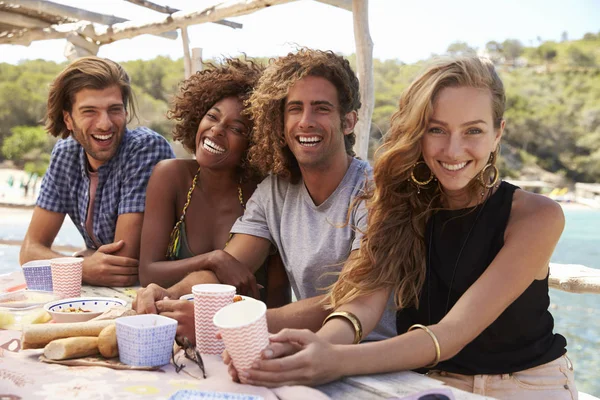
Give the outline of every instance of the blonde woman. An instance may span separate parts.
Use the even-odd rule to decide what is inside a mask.
[[[365,198],[369,214],[368,227],[358,253],[347,262],[329,297],[332,312],[317,335],[307,331],[285,330],[274,336],[271,345],[252,369],[236,373],[243,382],[268,386],[324,383],[344,376],[419,369],[457,388],[501,399],[572,399],[577,397],[572,365],[566,356],[566,341],[563,336],[553,333],[553,320],[548,310],[548,263],[564,227],[564,216],[559,205],[545,197],[526,192],[499,179],[496,161],[505,123],[504,119],[505,95],[502,83],[490,62],[476,57],[437,61],[413,82],[404,93],[374,167],[374,188]],[[359,341],[377,324],[391,290],[396,297],[398,336],[384,341],[351,346],[344,345]]]

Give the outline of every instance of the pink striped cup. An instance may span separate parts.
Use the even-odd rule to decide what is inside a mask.
[[[269,343],[269,336],[266,318],[266,305],[260,301],[239,301],[223,308],[215,314],[213,321],[221,333],[225,346],[232,359],[233,364],[237,371],[242,370],[249,369],[254,361],[260,358],[261,351],[265,349]]]
[[[50,264],[52,275],[53,292],[59,293],[64,297],[81,297],[83,258],[77,257],[65,257],[63,258],[55,258],[50,260]]]
[[[202,354],[207,354],[220,355],[224,349],[223,341],[216,338],[217,329],[214,325],[213,320],[215,313],[225,306],[232,303],[236,288],[230,285],[216,284],[200,284],[192,287],[192,293],[194,297],[194,305],[196,348]]]

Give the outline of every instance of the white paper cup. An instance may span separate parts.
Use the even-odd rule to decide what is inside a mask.
[[[81,295],[82,279],[83,258],[77,257],[66,257],[51,259],[50,263],[52,274],[53,291],[60,294],[64,297],[78,297]]]
[[[260,301],[241,301],[229,305],[223,308],[216,313],[213,319],[215,325],[221,334],[226,348],[232,359],[233,364],[236,370],[244,370],[250,368],[253,362],[259,358],[261,351],[265,349],[269,343],[269,337],[266,318],[266,305]]]
[[[236,288],[230,285],[216,284],[200,284],[192,287],[192,293],[194,297],[194,305],[196,348],[202,354],[207,354],[220,355],[224,349],[223,341],[216,338],[217,329],[214,325],[213,320],[215,313],[225,306],[232,303]]]

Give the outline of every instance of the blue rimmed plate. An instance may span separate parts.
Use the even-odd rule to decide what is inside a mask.
[[[168,400],[264,400],[264,398],[260,396],[254,395],[235,393],[218,392],[210,391],[187,390],[179,390],[172,395]]]
[[[102,297],[79,297],[75,298],[69,298],[51,302],[45,304],[44,308],[52,317],[54,321],[58,323],[71,322],[83,322],[91,319],[103,313],[113,307],[118,306],[127,306],[127,301],[116,298]]]

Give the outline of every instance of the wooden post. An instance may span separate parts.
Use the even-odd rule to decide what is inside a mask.
[[[357,73],[360,84],[361,98],[362,107],[359,111],[359,120],[355,130],[357,137],[355,147],[356,155],[367,161],[368,155],[371,121],[374,104],[374,88],[373,65],[372,55],[373,51],[373,43],[369,33],[368,14],[368,0],[353,0],[352,6],[354,26],[354,32],[356,47]]]
[[[187,27],[181,28],[181,33],[183,45],[184,65],[184,75],[186,80],[191,76],[192,72],[192,60],[190,55],[189,42],[189,38],[188,34]]]
[[[202,48],[192,48],[192,74],[202,70],[203,69],[202,60]]]

